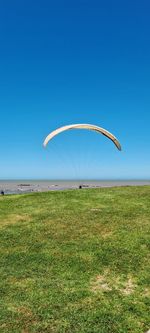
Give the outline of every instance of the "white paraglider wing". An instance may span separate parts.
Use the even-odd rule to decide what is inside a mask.
[[[121,150],[121,146],[119,142],[115,136],[106,130],[102,128],[95,125],[85,124],[71,124],[73,125],[69,125],[61,127],[51,132],[46,138],[43,144],[45,148],[46,146],[50,140],[52,140],[54,137],[62,132],[73,129],[84,129],[88,130],[95,131],[100,134],[102,134],[111,140],[115,145],[118,149],[119,150]]]

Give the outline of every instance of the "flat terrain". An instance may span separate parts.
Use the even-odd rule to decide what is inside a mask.
[[[104,188],[47,192],[16,195],[0,196],[0,332],[19,333],[45,332],[54,333],[145,333],[150,329],[149,317],[150,295],[149,283],[150,279],[149,251],[150,239],[150,186],[145,186],[136,187]]]

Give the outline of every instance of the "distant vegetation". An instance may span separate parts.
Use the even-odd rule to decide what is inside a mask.
[[[0,196],[0,333],[30,333],[34,332],[63,333],[145,333],[149,330],[149,319],[150,293],[149,286],[150,276],[149,253],[148,249],[150,242],[149,234],[150,228],[150,187],[136,187],[89,189],[27,194],[23,195]]]

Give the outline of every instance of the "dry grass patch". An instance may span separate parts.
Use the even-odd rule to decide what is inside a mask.
[[[101,212],[103,210],[100,208],[93,208],[91,209],[90,210],[90,211],[97,212]]]
[[[9,281],[11,285],[26,289],[30,288],[28,287],[33,287],[34,281],[33,279],[29,278],[22,278],[18,279],[16,278],[13,278],[9,279]]]
[[[106,270],[103,275],[98,275],[91,283],[91,290],[94,292],[108,292],[117,290],[120,293],[125,296],[127,296],[135,292],[136,285],[131,277],[128,277],[126,281],[125,281],[118,276],[111,276],[111,273],[107,270]]]
[[[96,277],[96,281],[93,283],[92,290],[94,292],[100,291],[104,292],[111,291],[112,289],[105,280],[105,277],[101,275],[99,275]]]
[[[125,285],[123,289],[120,289],[120,292],[125,295],[129,295],[133,293],[135,289],[135,287],[136,287],[131,278],[129,278],[127,282],[126,281]]]
[[[33,313],[32,313],[31,309],[27,308],[29,307],[22,306],[17,308],[16,307],[16,311],[26,317],[28,317],[32,318],[33,317]]]
[[[30,222],[31,218],[30,215],[26,214],[23,215],[19,214],[9,214],[9,215],[1,220],[0,224],[0,228],[7,227],[5,226],[12,225],[18,223]]]
[[[150,298],[150,288],[146,288],[144,292],[144,296]]]

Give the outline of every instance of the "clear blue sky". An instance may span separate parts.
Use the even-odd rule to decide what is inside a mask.
[[[0,151],[0,179],[17,178],[132,178],[150,178],[150,31],[150,1],[115,1],[90,1],[74,0],[70,1],[20,0],[16,1],[0,0]],[[115,149],[111,141],[97,134],[84,131],[71,131],[58,137],[50,144],[46,150],[41,146],[46,135],[52,130],[62,125],[79,122],[90,123],[104,127],[117,136],[121,143],[123,149],[121,153]]]

